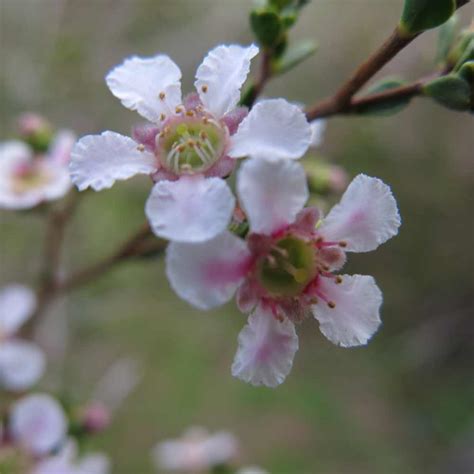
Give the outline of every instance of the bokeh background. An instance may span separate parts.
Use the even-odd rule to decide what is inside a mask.
[[[404,222],[399,236],[371,254],[351,255],[346,273],[373,274],[384,292],[383,326],[367,348],[347,350],[334,347],[319,333],[316,321],[307,321],[299,328],[300,348],[288,380],[276,390],[254,388],[231,377],[230,366],[245,318],[231,304],[215,312],[196,312],[171,292],[161,258],[128,263],[57,303],[38,334],[50,352],[50,373],[41,388],[66,391],[77,400],[87,400],[106,369],[121,356],[133,357],[140,365],[141,382],[116,414],[111,430],[94,439],[93,446],[111,454],[116,474],[146,474],[154,472],[149,454],[155,441],[178,435],[189,425],[203,425],[213,429],[231,429],[242,442],[241,462],[261,465],[274,474],[472,474],[474,464],[473,294],[473,116],[449,111],[420,98],[401,114],[385,118],[331,118],[320,153],[348,170],[350,176],[362,172],[382,178],[394,188]],[[207,51],[217,43],[248,43],[253,40],[247,22],[250,0],[0,0],[1,140],[15,135],[15,116],[27,110],[39,111],[60,127],[72,128],[80,135],[109,129],[127,134],[140,117],[122,107],[108,91],[103,79],[107,71],[130,54],[149,55],[165,51],[182,67],[184,91],[191,91],[195,69]],[[273,81],[264,93],[308,104],[330,93],[391,32],[401,10],[403,0],[314,0],[304,11],[290,38],[315,38],[321,45],[318,53],[290,73]],[[101,193],[85,193],[66,238],[65,272],[108,254],[144,221],[143,207],[150,185],[147,179],[138,178]],[[45,226],[39,213],[0,213],[0,283],[19,280],[34,283]],[[381,73],[415,79],[433,70],[436,33],[431,31],[416,41]],[[474,9],[470,4],[461,11],[462,24],[470,23]]]

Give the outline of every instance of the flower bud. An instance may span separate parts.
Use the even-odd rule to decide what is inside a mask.
[[[106,429],[109,425],[111,420],[111,416],[110,412],[107,407],[103,404],[99,402],[92,402],[85,407],[83,414],[82,423],[84,428],[86,432],[91,433],[97,433],[102,431]]]
[[[53,130],[51,124],[43,117],[34,113],[29,112],[20,116],[18,120],[18,125],[20,136],[32,147],[35,152],[45,152],[48,148],[51,142],[53,135]]]

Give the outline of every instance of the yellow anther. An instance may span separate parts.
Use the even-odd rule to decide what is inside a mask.
[[[194,113],[192,110],[188,110],[187,112],[186,110],[186,115],[189,117],[194,117],[195,114]]]
[[[192,147],[196,146],[196,142],[194,140],[190,139],[190,141],[189,139],[187,143],[188,145],[188,146]]]
[[[178,152],[181,153],[186,149],[186,146],[184,145],[179,145],[177,148]]]
[[[203,85],[201,88],[201,89],[203,93],[207,93],[208,90],[208,86],[207,85]]]
[[[139,144],[137,147],[137,150],[141,152],[145,151],[145,146],[143,144]]]
[[[165,93],[164,92],[160,92],[159,95],[159,99],[163,101],[166,97]]]
[[[159,119],[160,117],[160,121],[164,121],[166,119],[166,115],[163,113],[161,113]]]
[[[203,120],[202,120],[205,125],[208,125],[209,121],[210,120],[206,117],[204,117]]]
[[[207,133],[205,131],[201,131],[199,135],[199,136],[202,140],[206,140],[208,137]]]
[[[343,248],[347,247],[347,242],[344,241],[340,241],[339,244],[339,246]]]
[[[177,106],[175,109],[175,113],[178,114],[182,113],[183,112],[183,108],[181,106]]]
[[[336,305],[333,301],[329,301],[327,304],[329,308],[333,309],[337,306]]]
[[[335,280],[336,284],[340,284],[344,281],[343,280],[341,276],[337,276]]]

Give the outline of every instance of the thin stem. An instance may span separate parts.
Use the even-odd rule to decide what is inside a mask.
[[[333,96],[327,98],[315,104],[307,109],[306,113],[308,120],[335,115],[341,113],[350,113],[354,111],[354,108],[361,105],[358,100],[353,100],[354,95],[378,72],[402,50],[420,35],[419,34],[409,35],[402,33],[398,27],[397,27],[382,45],[365,61],[359,66]],[[397,93],[403,93],[417,95],[419,92],[419,88],[415,87],[410,90],[397,91]],[[460,8],[470,2],[470,0],[457,0],[456,7]],[[371,99],[362,99],[372,101],[385,100],[385,96],[377,98],[375,94]],[[393,99],[394,89],[391,91]]]
[[[397,27],[382,45],[382,46],[357,68],[350,77],[339,89],[334,95],[314,105],[307,110],[307,116],[309,121],[319,117],[332,115],[340,113],[349,107],[353,96],[380,70],[403,49],[415,39],[419,35],[407,36],[403,36]]]
[[[64,293],[86,284],[107,272],[118,264],[130,259],[151,254],[162,252],[166,246],[166,241],[157,239],[152,232],[147,223],[128,239],[115,251],[110,255],[99,261],[78,271],[58,284],[56,288],[56,293]],[[154,241],[149,241],[150,236]]]
[[[242,104],[250,108],[251,108],[260,94],[262,93],[265,86],[272,76],[271,62],[273,54],[271,50],[265,49],[262,54],[262,58],[261,63],[260,72],[257,80],[252,86],[246,95],[244,100]]]

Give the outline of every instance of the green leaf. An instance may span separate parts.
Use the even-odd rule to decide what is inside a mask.
[[[470,86],[473,87],[474,83],[474,59],[473,61],[469,61],[463,64],[458,74],[459,76],[460,77],[472,85]]]
[[[456,34],[456,30],[458,23],[458,15],[454,14],[446,23],[441,26],[439,30],[437,50],[436,61],[437,64],[443,64],[446,62],[455,39]]]
[[[458,60],[454,68],[454,71],[458,71],[462,66],[464,63],[469,61],[474,60],[474,35],[472,35],[472,36],[469,40],[465,45],[464,50],[462,50]]]
[[[359,106],[356,112],[359,114],[368,115],[372,115],[387,116],[396,114],[405,108],[411,100],[411,97],[399,97],[388,100],[379,103],[375,103]],[[376,94],[406,85],[406,82],[397,78],[385,78],[372,86],[367,91],[367,95]]]
[[[447,21],[453,14],[456,10],[456,0],[405,0],[404,8],[400,22],[400,31],[408,36],[415,35],[424,31],[441,25]]]
[[[250,15],[250,21],[251,27],[258,41],[262,46],[271,48],[278,43],[284,31],[284,27],[278,14],[271,10],[253,10]]]
[[[318,47],[317,43],[311,40],[306,40],[300,42],[293,46],[288,49],[279,60],[274,63],[273,67],[275,73],[280,74],[288,71],[292,69],[305,60],[311,56],[317,51]]]
[[[455,110],[466,110],[470,109],[471,91],[470,85],[463,78],[453,74],[433,80],[423,87],[423,94],[432,98],[437,102],[446,107]]]

